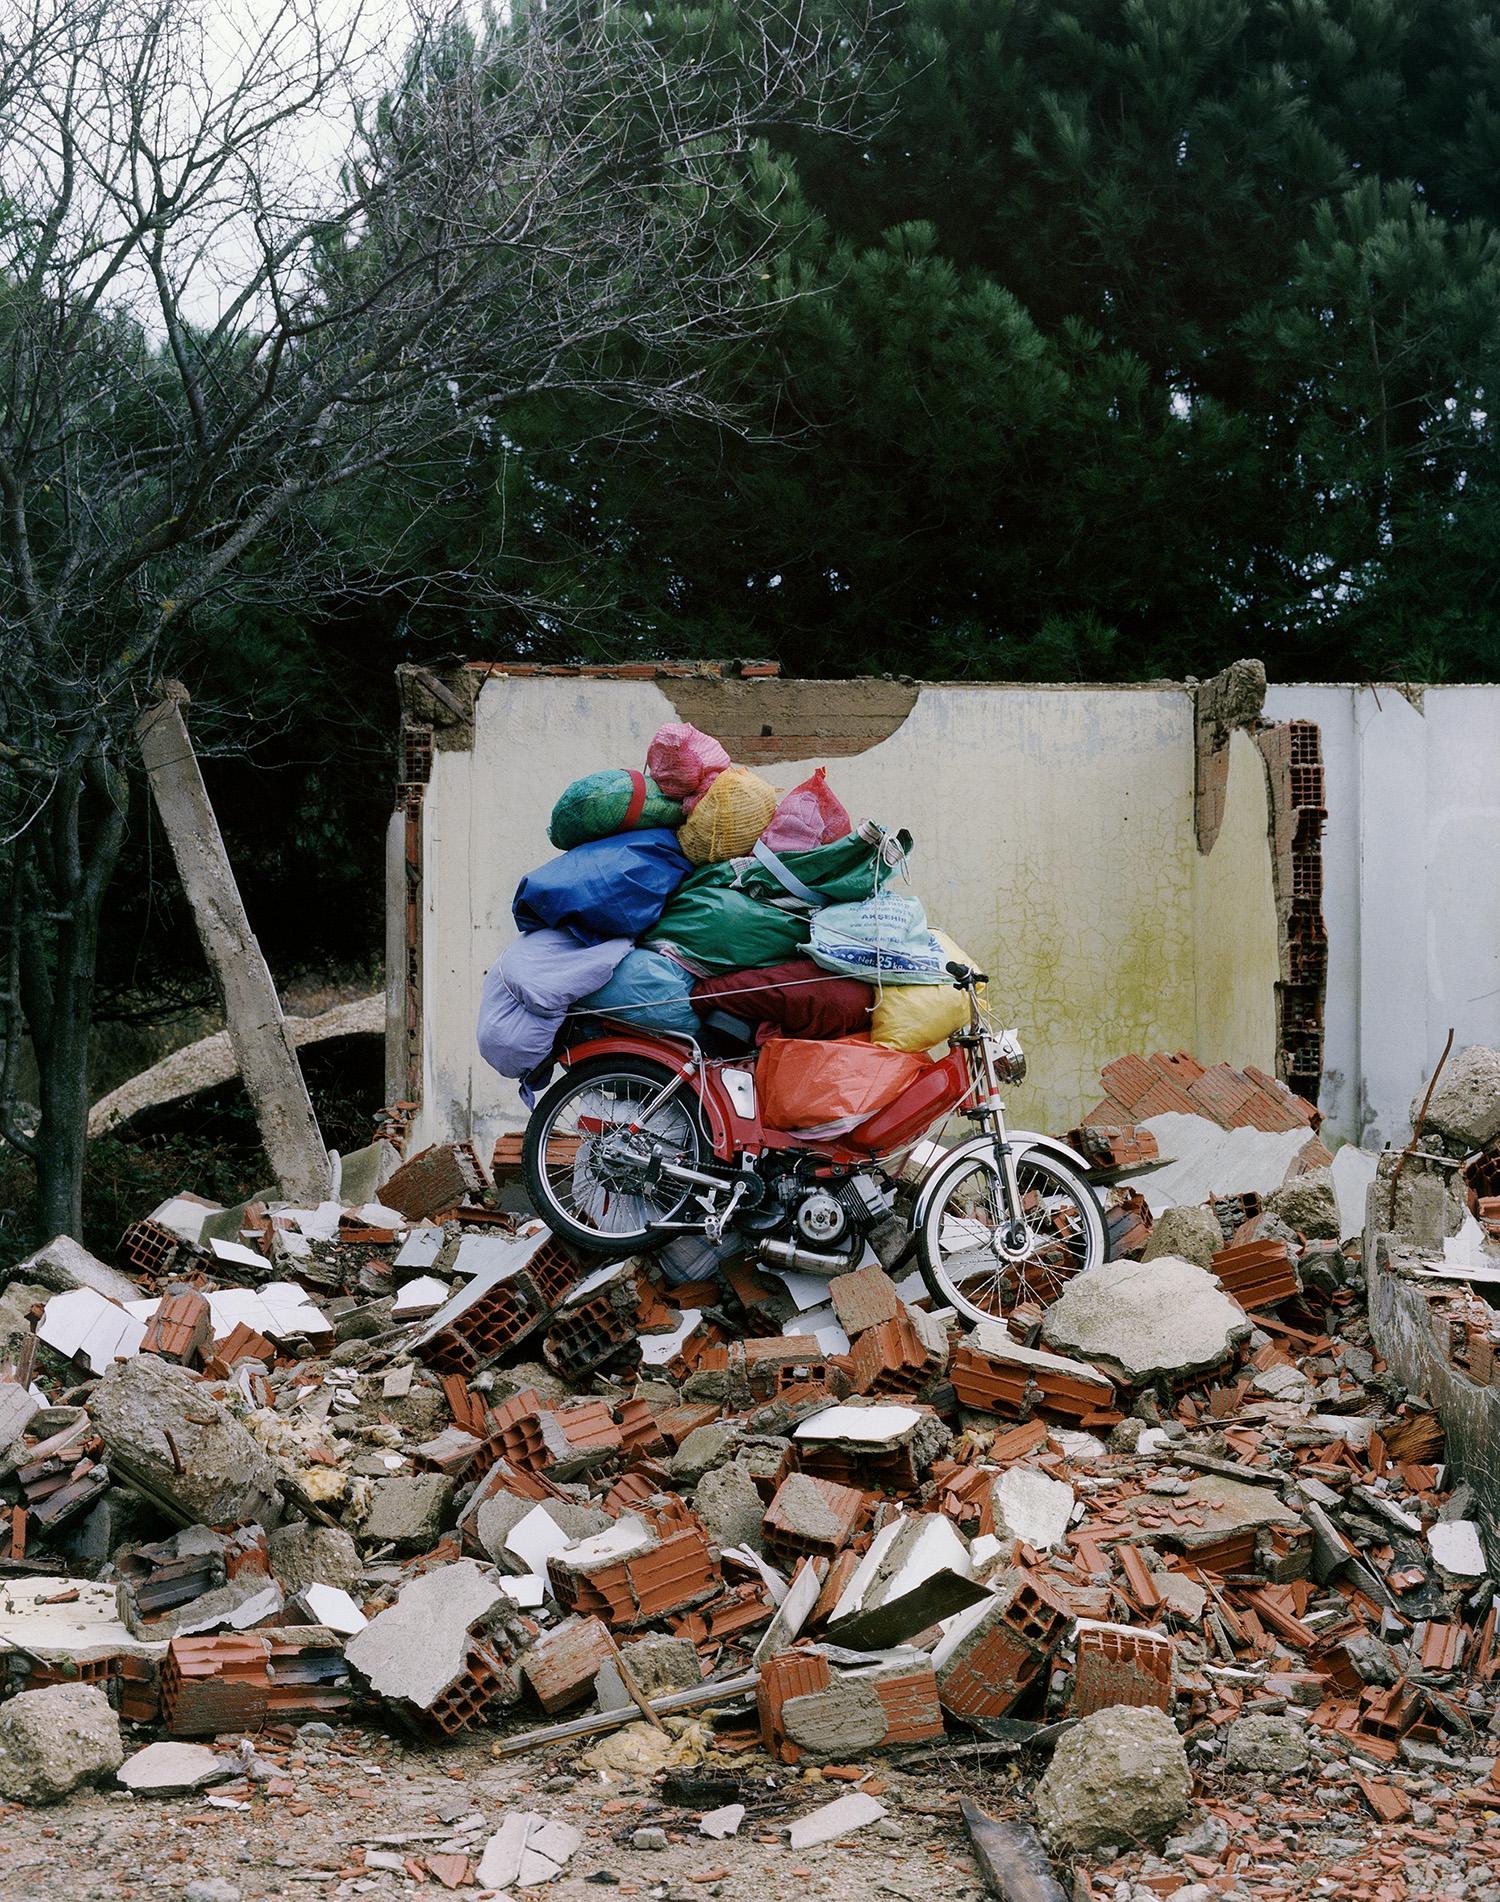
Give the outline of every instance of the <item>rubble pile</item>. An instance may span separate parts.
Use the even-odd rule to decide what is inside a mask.
[[[720,1795],[688,1806],[710,1842],[733,1835],[769,1791],[844,1795],[785,1826],[793,1852],[884,1823],[888,1785],[921,1763],[984,1765],[986,1808],[1038,1827],[1078,1898],[1206,1897],[1500,1895],[1497,1594],[1481,1500],[1449,1461],[1445,1426],[1426,1392],[1406,1390],[1371,1342],[1363,1245],[1339,1192],[1358,1175],[1381,1230],[1401,1188],[1438,1182],[1467,1255],[1423,1293],[1456,1367],[1487,1384],[1500,1331],[1484,1277],[1500,1277],[1500,1110],[1481,1102],[1484,1067],[1464,1067],[1464,1128],[1421,1137],[1408,1162],[1320,1156],[1314,1113],[1259,1077],[1236,1124],[1228,1080],[1183,1058],[1129,1061],[1082,1135],[1116,1232],[1116,1259],[968,1332],[911,1277],[871,1264],[823,1284],[727,1257],[711,1279],[673,1284],[645,1257],[590,1268],[526,1215],[505,1214],[472,1147],[444,1144],[394,1170],[375,1156],[358,1203],[221,1210],[183,1194],[128,1230],[112,1268],[61,1239],[11,1271],[0,1299],[0,1798],[42,1804],[104,1780],[144,1794],[212,1790],[229,1804],[305,1803],[306,1782],[284,1766],[295,1739],[384,1728],[434,1749],[478,1731],[502,1758],[536,1752],[618,1785],[698,1772]],[[516,1812],[426,1866],[446,1886],[528,1887],[579,1867],[580,1830],[541,1811]],[[1202,1195],[1163,1206],[1159,1182],[1192,1154]],[[621,1806],[614,1846],[648,1852],[658,1831]],[[964,1810],[981,1865],[1016,1848]],[[1150,1105],[1169,1085],[1231,1119]]]

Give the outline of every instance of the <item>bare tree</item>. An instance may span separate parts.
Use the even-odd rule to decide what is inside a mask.
[[[410,23],[401,68],[375,98],[358,20],[331,31],[315,0],[287,0],[238,42],[207,34],[189,0],[36,0],[0,28],[0,861],[4,966],[0,1135],[35,1160],[44,1231],[79,1232],[96,951],[126,826],[130,727],[147,683],[178,663],[195,623],[255,590],[314,596],[338,570],[337,501],[385,470],[457,465],[490,446],[514,409],[541,396],[587,397],[606,428],[640,416],[729,418],[704,381],[705,345],[764,323],[779,211],[746,186],[771,123],[837,117],[844,44],[774,3],[707,20],[695,42],[670,48],[608,7],[534,11],[473,34],[457,19]],[[14,1089],[23,1033],[29,1033],[41,1075],[40,1121],[19,1128]],[[328,128],[351,130],[336,165]]]

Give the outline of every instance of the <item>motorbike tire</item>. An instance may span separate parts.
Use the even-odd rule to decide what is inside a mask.
[[[644,1058],[598,1056],[566,1071],[544,1094],[530,1117],[522,1142],[523,1180],[534,1211],[564,1244],[604,1261],[628,1257],[671,1240],[631,1220],[634,1214],[661,1221],[675,1220],[692,1192],[662,1184],[662,1200],[613,1192],[598,1176],[579,1173],[575,1152],[564,1149],[550,1177],[543,1165],[544,1146],[554,1141],[567,1146],[576,1132],[561,1125],[589,1113],[583,1106],[594,1095],[593,1114],[611,1100],[640,1108],[673,1077],[673,1072]],[[688,1083],[654,1116],[650,1129],[670,1141],[684,1165],[696,1168],[710,1145],[702,1126],[699,1099]],[[581,1184],[592,1208],[581,1209],[575,1197]],[[599,1227],[596,1218],[621,1222],[624,1226]],[[579,1212],[590,1215],[588,1222],[574,1219]]]
[[[1021,1300],[1034,1300],[1045,1306],[1056,1299],[1066,1281],[1106,1261],[1108,1249],[1107,1226],[1097,1195],[1082,1173],[1045,1150],[1034,1148],[1018,1151],[1015,1164],[1024,1202],[1034,1196],[1036,1221],[1027,1221],[1038,1241],[1035,1257],[1020,1263],[1007,1262],[985,1238],[993,1234],[1003,1197],[999,1167],[992,1156],[967,1154],[941,1164],[922,1189],[927,1211],[917,1234],[918,1258],[923,1278],[936,1305],[954,1308],[970,1322],[998,1321]]]

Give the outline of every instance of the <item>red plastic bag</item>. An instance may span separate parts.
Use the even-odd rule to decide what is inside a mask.
[[[767,848],[778,853],[810,850],[833,842],[850,834],[853,828],[850,815],[826,783],[825,769],[818,768],[811,777],[788,793],[778,806],[771,821],[761,836]]]
[[[775,1039],[761,1047],[755,1071],[763,1125],[783,1131],[827,1130],[831,1125],[850,1130],[893,1102],[932,1065],[925,1055],[873,1045],[860,1036],[837,1040]]]
[[[717,1008],[749,1023],[778,1026],[788,1036],[828,1040],[871,1029],[874,988],[856,979],[834,977],[805,957],[758,969],[742,970],[699,980],[692,988],[692,1001],[703,1010]]]
[[[645,769],[668,799],[682,801],[687,811],[708,788],[716,776],[731,765],[728,753],[718,741],[687,723],[667,723],[658,729],[649,746]]]

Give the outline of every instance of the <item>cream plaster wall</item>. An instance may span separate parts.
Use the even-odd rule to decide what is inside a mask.
[[[852,814],[908,828],[916,839],[910,886],[938,924],[989,970],[996,1011],[1021,1029],[1031,1073],[1011,1106],[1018,1122],[1062,1132],[1095,1100],[1101,1064],[1130,1051],[1193,1049],[1204,1059],[1271,1066],[1276,962],[1264,776],[1253,746],[1235,735],[1225,827],[1206,861],[1195,850],[1193,701],[1183,688],[925,686],[904,725],[858,756],[791,762],[765,771],[787,789],[821,764]],[[655,727],[677,716],[669,697],[653,682],[491,677],[477,699],[474,752],[439,752],[424,805],[424,1091],[413,1143],[470,1136],[482,1149],[525,1121],[516,1085],[489,1072],[475,1050],[474,1023],[484,972],[513,936],[509,904],[520,876],[553,853],[544,835],[553,802],[572,779],[605,765],[640,763]]]
[[[1229,773],[1224,819],[1211,853],[1197,858],[1196,896],[1197,1002],[1195,1038],[1190,1047],[1205,1062],[1225,1057],[1239,1068],[1249,1062],[1274,1075],[1276,1048],[1275,982],[1278,965],[1278,928],[1271,878],[1268,783],[1262,754],[1244,732],[1231,733]]]

